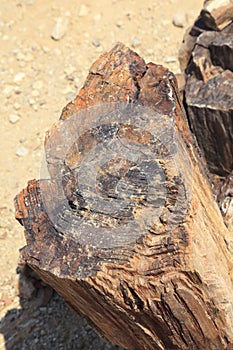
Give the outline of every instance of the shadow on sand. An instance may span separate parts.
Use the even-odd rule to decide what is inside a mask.
[[[121,349],[120,347],[107,343],[96,334],[83,318],[77,315],[68,307],[63,299],[50,287],[44,284],[27,266],[19,267],[19,276],[20,308],[13,308],[6,313],[4,317],[0,320],[0,332],[4,337],[4,341],[0,340],[0,350],[6,349],[7,350],[53,350],[82,350],[114,350]]]

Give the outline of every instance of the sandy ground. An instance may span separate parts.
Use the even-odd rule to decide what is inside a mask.
[[[136,51],[146,60],[165,65],[175,73],[179,72],[177,54],[185,29],[192,24],[202,7],[202,0],[166,0],[162,1],[110,0],[89,1],[35,0],[0,0],[0,51],[1,116],[0,197],[0,315],[3,327],[0,336],[0,349],[94,349],[111,348],[111,346],[102,344],[79,317],[73,316],[56,294],[50,303],[41,312],[41,304],[30,300],[23,303],[20,293],[16,271],[19,255],[19,248],[25,244],[22,227],[14,220],[13,198],[27,184],[27,180],[40,177],[40,168],[43,151],[43,141],[45,133],[59,117],[62,109],[77,93],[84,81],[90,66],[102,52],[111,49],[115,42],[121,41]],[[54,344],[43,342],[52,331],[52,327],[60,328],[60,335],[65,326],[57,322],[54,314],[61,312],[67,314],[67,328],[64,337],[58,340],[57,333],[52,336]],[[14,336],[13,324],[17,321],[22,325],[22,313],[26,319],[24,336]],[[82,340],[74,338],[69,323],[76,323],[84,333]],[[48,310],[49,306],[52,319],[44,336],[42,327],[38,326],[38,320],[48,319]],[[177,27],[172,23],[175,15],[184,27]],[[24,339],[31,338],[29,343]],[[30,308],[34,313],[30,314]]]

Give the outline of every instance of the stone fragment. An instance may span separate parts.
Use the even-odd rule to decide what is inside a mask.
[[[68,23],[68,19],[63,17],[59,17],[57,20],[52,32],[51,37],[53,40],[58,41],[62,39],[66,33],[67,31]]]
[[[78,15],[80,16],[78,17],[84,17],[88,15],[89,11],[86,5],[85,4],[81,4]]]
[[[18,111],[21,107],[21,105],[19,103],[15,102],[13,106],[16,111]]]
[[[20,120],[20,116],[15,114],[10,114],[9,117],[9,121],[11,124],[15,124],[16,123]]]
[[[25,77],[25,73],[24,72],[21,72],[17,73],[14,77],[14,83],[18,83],[22,81]]]
[[[96,14],[93,18],[94,20],[95,21],[97,22],[100,21],[102,17],[101,13]]]
[[[135,48],[141,45],[141,40],[139,38],[136,37],[132,40],[132,44],[131,44],[133,48]]]
[[[177,58],[174,56],[170,56],[165,59],[165,63],[173,63],[177,61]]]
[[[19,146],[19,147],[16,152],[16,155],[20,157],[24,156],[28,153],[28,149],[27,148],[23,146]]]
[[[92,42],[92,43],[95,47],[99,47],[101,45],[98,39],[94,38]]]
[[[4,91],[2,91],[4,95],[8,98],[11,97],[12,93],[14,89],[15,88],[11,85],[7,85],[3,90]]]
[[[179,11],[174,15],[173,20],[173,25],[177,27],[183,28],[186,25],[187,17],[186,13],[183,11],[181,10]]]

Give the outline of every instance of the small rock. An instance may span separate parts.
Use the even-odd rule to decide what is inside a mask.
[[[18,83],[22,81],[24,79],[25,75],[25,73],[24,72],[21,72],[17,73],[14,77],[14,83]]]
[[[77,95],[73,92],[70,92],[67,96],[66,98],[68,101],[73,100],[76,96]]]
[[[161,21],[162,26],[167,27],[170,23],[170,21],[166,19]]]
[[[92,43],[95,47],[99,47],[101,45],[98,39],[94,38],[92,42]]]
[[[17,123],[20,119],[20,116],[19,116],[15,114],[10,114],[9,117],[9,122],[13,124]]]
[[[42,306],[39,308],[40,312],[44,313],[47,312],[47,307],[43,306]]]
[[[38,90],[33,89],[31,93],[32,96],[34,97],[38,97],[40,94]]]
[[[132,44],[131,44],[133,48],[135,48],[141,45],[141,40],[139,38],[136,37],[132,40]]]
[[[25,55],[23,53],[19,52],[18,52],[16,56],[16,58],[19,62],[20,61],[25,59]]]
[[[29,104],[32,106],[37,102],[32,98],[29,99]]]
[[[165,63],[172,63],[177,61],[177,58],[174,56],[170,56],[166,58]]]
[[[2,94],[5,94],[7,98],[11,97],[11,95],[14,89],[14,87],[10,85],[9,85],[5,87],[2,92],[4,93]]]
[[[15,110],[18,110],[22,107],[21,106],[20,104],[16,102],[16,104],[15,102],[13,106]]]
[[[51,37],[53,40],[57,41],[61,39],[66,34],[68,25],[68,19],[66,18],[59,17],[57,20],[52,32]]]
[[[183,28],[186,25],[187,17],[186,13],[184,11],[181,11],[177,12],[173,18],[173,24],[174,26]]]
[[[123,26],[123,22],[121,21],[117,21],[116,25],[118,28],[122,28]]]
[[[81,4],[78,15],[79,17],[83,17],[87,16],[89,11],[86,5],[85,4]]]
[[[28,278],[25,275],[21,274],[19,280],[20,297],[22,297],[26,299],[30,300],[36,292],[36,288],[34,286],[32,281]],[[23,147],[22,145],[21,147]]]
[[[27,148],[23,146],[19,146],[19,147],[16,152],[16,155],[20,157],[24,156],[28,153],[28,149]]]
[[[44,46],[43,45],[42,49],[44,53],[49,53],[50,51],[50,49],[48,47]]]
[[[29,52],[25,55],[25,58],[24,58],[26,62],[30,62],[34,60],[34,56]]]
[[[21,68],[25,68],[26,64],[26,62],[22,61],[19,62],[19,67]]]
[[[102,17],[101,13],[96,14],[93,18],[94,20],[95,21],[97,22],[100,21]]]

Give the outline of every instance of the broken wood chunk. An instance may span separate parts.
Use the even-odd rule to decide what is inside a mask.
[[[206,0],[204,4],[204,8],[201,12],[201,16],[203,20],[203,21],[210,29],[217,30],[221,30],[223,29],[232,22],[233,18],[233,4],[232,0]]]
[[[233,24],[229,25],[223,32],[207,31],[198,36],[195,46],[192,53],[192,58],[186,70],[185,102],[187,107],[187,114],[190,124],[192,130],[195,134],[200,147],[203,151],[211,173],[226,177],[232,172],[233,166],[233,118],[233,101],[232,90],[233,84],[232,57],[232,42]]]

